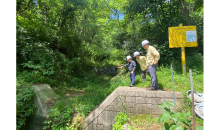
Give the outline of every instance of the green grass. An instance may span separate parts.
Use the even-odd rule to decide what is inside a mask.
[[[159,87],[162,89],[169,90],[173,90],[172,76],[171,69],[170,67],[165,67],[161,66],[157,68],[157,72],[156,72],[158,80]],[[184,77],[182,74],[182,70],[181,72],[173,71],[174,85],[174,87],[175,91],[184,92],[186,92],[191,89],[190,86],[190,80],[189,73]],[[203,93],[203,75],[202,73],[198,74],[194,72],[193,72],[192,76],[193,80],[193,86],[194,90],[199,92]],[[111,82],[113,83],[111,84],[115,84],[119,86],[128,86],[131,82],[130,83],[129,73],[125,73],[127,74],[121,74],[123,75],[113,77],[112,79],[116,81],[116,83]],[[146,77],[147,81],[143,84],[140,71],[136,73],[135,83],[134,87],[149,87],[150,85],[151,79],[147,74]],[[120,71],[122,71],[121,69]]]
[[[144,114],[140,114],[142,115],[134,116],[130,117],[130,121],[129,119],[128,123],[131,127],[131,130],[133,130],[138,129],[138,130],[142,129],[151,130],[156,129],[160,129],[162,124],[156,124],[156,121],[157,117],[153,117],[150,115]]]

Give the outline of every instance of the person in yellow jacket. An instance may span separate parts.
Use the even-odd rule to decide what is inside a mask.
[[[150,77],[150,73],[148,67],[147,68],[146,57],[144,56],[140,56],[140,54],[137,50],[135,53],[134,51],[134,57],[135,57],[137,62],[139,63],[141,70],[142,77],[143,81],[143,83],[146,82],[146,72]]]
[[[156,74],[157,64],[160,58],[160,54],[156,49],[156,48],[150,45],[149,46],[149,42],[148,40],[144,40],[143,42],[142,40],[142,47],[147,50],[146,57],[145,55],[146,59],[146,66],[148,67],[150,74],[151,79],[151,83],[150,88],[147,88],[147,90],[154,90],[159,89],[157,76]]]

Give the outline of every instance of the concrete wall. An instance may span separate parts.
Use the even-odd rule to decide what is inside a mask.
[[[145,88],[129,87],[119,87],[111,93],[90,115],[86,117],[84,121],[82,123],[82,129],[89,130],[112,130],[112,126],[114,123],[114,119],[116,115],[118,112],[126,110],[128,116],[129,115],[130,116],[142,114],[150,114],[158,116],[162,114],[163,110],[163,109],[159,108],[158,105],[163,103],[163,101],[170,101],[174,102],[173,93],[174,92],[166,91],[148,91],[147,92]],[[183,96],[181,92],[175,92],[177,106],[181,103]]]

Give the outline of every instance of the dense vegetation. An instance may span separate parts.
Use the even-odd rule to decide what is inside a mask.
[[[119,75],[114,76],[106,75],[97,75],[93,68],[115,67],[126,63],[125,58],[128,55],[133,56],[133,52],[137,50],[143,55],[146,53],[141,46],[141,41],[145,39],[149,40],[152,46],[155,46],[161,55],[159,63],[158,74],[162,77],[159,81],[164,89],[171,89],[171,74],[169,66],[172,62],[175,70],[175,83],[178,91],[185,91],[189,89],[189,78],[181,76],[181,48],[169,48],[168,35],[168,27],[174,27],[183,22],[183,26],[196,25],[197,27],[198,47],[190,48],[186,48],[186,59],[187,69],[192,68],[195,76],[193,77],[198,91],[203,92],[203,0],[177,0],[173,1],[157,0],[68,0],[16,0],[16,30],[17,34],[16,39],[16,50],[17,82],[34,83],[47,83],[53,88],[59,88],[59,94],[63,96],[63,100],[66,100],[64,96],[68,91],[83,91],[85,94],[73,97],[71,101],[75,104],[68,104],[70,108],[75,108],[75,111],[84,117],[94,108],[101,103],[118,85],[127,86],[129,82],[128,75],[123,71],[118,71]],[[149,81],[142,85],[140,75],[136,75],[136,87],[147,87]],[[26,88],[21,88],[22,84],[18,84],[17,89],[17,99],[20,99],[20,89],[24,89],[28,92],[33,91]],[[58,129],[67,127],[64,121],[57,126],[52,127]],[[59,116],[68,119],[70,114],[67,110],[67,115]],[[18,114],[17,119],[23,118],[22,114]],[[60,113],[66,108],[59,107]],[[137,73],[140,74],[140,68],[137,66]],[[24,110],[30,112],[31,107]],[[59,101],[56,106],[61,106]],[[31,99],[27,103],[31,105]],[[18,128],[24,123],[20,123]],[[29,98],[32,99],[33,93]],[[22,104],[19,100],[18,104]],[[122,13],[123,18],[120,18]],[[52,109],[55,110],[55,105]],[[22,122],[17,120],[17,123]],[[25,102],[28,101],[21,99]]]

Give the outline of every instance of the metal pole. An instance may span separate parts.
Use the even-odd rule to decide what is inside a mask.
[[[171,68],[172,78],[173,90],[174,99],[175,109],[175,114],[176,112],[176,108],[175,95],[174,86],[173,73],[173,68],[171,63]]]
[[[193,88],[192,75],[192,71],[193,70],[189,69],[190,77],[191,90],[192,100],[192,105],[193,119],[193,130],[195,130],[195,112],[194,109],[195,111],[194,101],[194,97]]]
[[[181,47],[181,55],[182,65],[182,69],[183,75],[185,78],[186,74],[186,66],[185,53],[185,47]],[[179,27],[182,27],[183,26],[181,22],[179,25]]]
[[[181,53],[182,66],[183,75],[185,78],[186,74],[186,66],[185,53],[185,47],[181,47],[181,51],[182,55]]]

